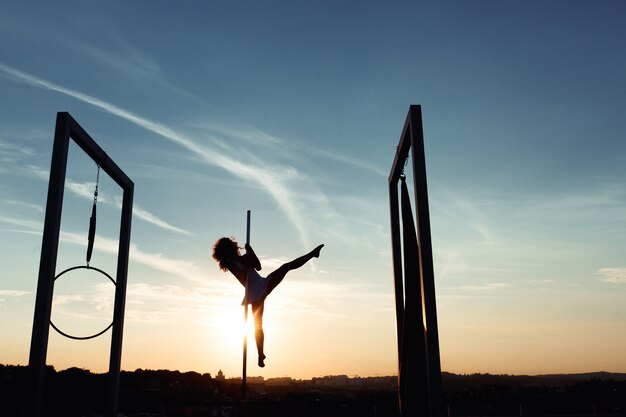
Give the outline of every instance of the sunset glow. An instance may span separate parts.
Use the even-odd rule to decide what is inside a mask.
[[[442,370],[451,372],[537,374],[603,371],[626,372],[626,156],[625,77],[626,3],[618,1],[511,2],[487,0],[430,3],[404,0],[396,2],[203,2],[174,4],[69,2],[63,7],[43,2],[8,2],[0,14],[0,364],[28,364],[56,112],[68,111],[135,183],[135,191],[122,358],[122,369],[166,369],[241,376],[243,332],[242,286],[231,274],[222,272],[211,257],[211,245],[223,235],[245,242],[246,210],[252,210],[251,242],[262,264],[262,276],[324,242],[323,255],[288,275],[267,300],[264,318],[267,367],[257,367],[252,314],[248,322],[248,376],[309,378],[322,375],[395,375],[397,370],[395,307],[389,225],[388,177],[409,105],[422,105]],[[87,232],[97,169],[92,160],[72,142],[69,152],[56,272],[85,263]],[[78,273],[56,282],[53,322],[80,336],[99,331],[111,322],[113,285],[104,277]],[[91,265],[115,275],[120,224],[121,190],[113,180],[100,174],[96,238]],[[47,362],[59,369],[76,366],[99,372],[107,371],[111,331],[92,341],[69,341],[51,330]]]

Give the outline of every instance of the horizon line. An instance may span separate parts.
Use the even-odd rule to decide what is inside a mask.
[[[441,375],[445,374],[459,376],[474,376],[478,375],[510,377],[556,377],[597,375],[601,374],[612,375],[621,375],[626,377],[626,371],[603,371],[569,372],[534,374],[518,374],[498,373],[482,372],[460,373],[442,370]],[[298,378],[287,375],[266,377],[259,375],[247,375],[247,378],[262,378],[265,380],[283,378],[290,378],[296,381],[302,381],[311,380],[315,378],[334,377],[346,377],[350,379],[365,378],[399,377],[397,374],[376,374],[364,376],[356,374],[349,375],[347,374],[327,374],[325,375],[315,376],[308,378]],[[167,369],[163,368],[159,369],[139,368],[132,370],[122,369],[121,372],[155,371],[177,372],[182,374],[189,373],[196,373],[202,375],[208,374],[211,378],[215,378],[211,372],[204,372],[192,370]],[[72,366],[61,370],[56,370],[52,364],[46,364],[46,367],[52,367],[57,372],[63,372],[72,369],[79,369],[97,375],[107,374],[109,372],[98,372],[76,366]],[[0,363],[0,367],[23,367],[28,368],[28,364],[23,365],[19,364],[6,364]],[[241,379],[241,376],[224,378],[227,380],[232,380]],[[220,368],[215,375],[222,370]]]

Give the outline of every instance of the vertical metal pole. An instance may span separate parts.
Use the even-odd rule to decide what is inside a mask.
[[[30,416],[35,417],[41,415],[44,386],[44,381],[53,293],[61,218],[69,140],[69,124],[66,115],[59,113],[57,115],[47,200],[37,290],[29,359],[29,369],[31,381],[31,393],[32,397],[27,405]]]
[[[401,198],[404,274],[405,298],[404,323],[402,345],[402,371],[405,375],[401,379],[405,386],[403,391],[405,395],[402,416],[429,416],[429,394],[427,368],[427,357],[422,302],[423,298],[420,271],[420,254],[407,185],[405,180],[401,180]]]
[[[440,416],[444,414],[441,378],[440,356],[435,291],[433,260],[426,172],[421,106],[411,106],[409,111],[410,123],[410,131],[416,213],[417,231],[419,244],[421,285],[422,285],[422,302],[424,318],[424,331],[426,338],[426,347],[430,416]]]
[[[109,411],[110,417],[116,417],[118,405],[118,399],[120,376],[124,317],[130,243],[134,184],[129,188],[124,190],[123,197],[118,255],[116,284],[114,306],[114,312],[110,355],[108,397]]]
[[[243,359],[242,382],[242,400],[245,405],[246,399],[246,388],[247,380],[246,382],[247,364],[247,332],[248,310],[248,280],[246,279],[245,295],[244,306],[244,329],[243,352]],[[250,240],[250,231],[251,211],[247,210],[246,242],[249,246]]]
[[[402,372],[402,347],[404,311],[404,291],[403,286],[402,255],[400,233],[398,194],[397,181],[391,181],[389,185],[392,250],[396,314],[397,345],[398,359],[398,392],[400,408],[400,412],[403,413],[404,399],[404,394],[403,392],[404,384],[401,384]]]
[[[249,246],[250,242],[250,233],[251,215],[251,211],[249,210],[247,210],[247,225],[246,238],[246,242]]]

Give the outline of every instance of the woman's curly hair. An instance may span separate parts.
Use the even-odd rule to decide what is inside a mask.
[[[216,241],[213,247],[212,257],[217,261],[221,270],[225,272],[228,271],[227,262],[237,256],[240,256],[240,249],[237,244],[234,238],[222,237]]]

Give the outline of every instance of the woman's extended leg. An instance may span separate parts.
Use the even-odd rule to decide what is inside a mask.
[[[321,244],[308,253],[302,256],[282,265],[276,270],[268,275],[267,277],[269,280],[267,288],[265,292],[265,297],[280,283],[288,272],[301,267],[314,257],[317,258],[320,256],[320,252],[324,245]]]
[[[258,367],[265,367],[264,360],[266,357],[264,354],[264,334],[262,326],[262,319],[264,307],[264,301],[263,300],[252,304],[251,303],[255,326],[255,339],[257,347],[258,355]]]

